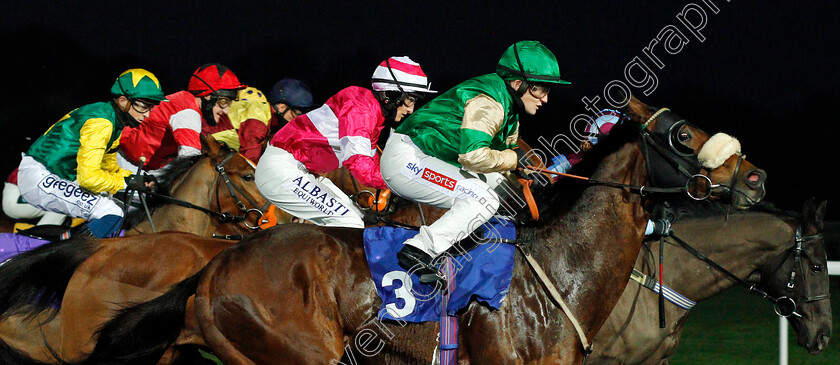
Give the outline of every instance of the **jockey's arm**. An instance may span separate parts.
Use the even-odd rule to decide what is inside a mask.
[[[262,151],[263,143],[268,136],[269,128],[266,122],[263,122],[257,119],[248,119],[240,124],[238,131],[240,145],[239,152],[254,163],[258,163]]]
[[[371,156],[356,154],[345,161],[344,166],[350,171],[351,175],[359,181],[362,185],[378,189],[388,189],[381,175],[378,155]]]
[[[464,115],[461,127],[461,138],[458,162],[467,170],[482,173],[497,172],[513,170],[517,163],[517,154],[511,149],[499,151],[490,148],[491,140],[501,128],[505,119],[504,108],[500,103],[485,95],[479,95],[465,104]]]
[[[372,109],[355,107],[352,103],[347,103],[341,110],[336,113],[339,120],[339,142],[342,155],[342,163],[359,182],[366,186],[378,189],[387,189],[386,185],[380,171],[379,157],[375,152],[381,126],[381,115],[371,111]],[[378,103],[374,108],[379,108]]]
[[[169,122],[172,130],[173,136],[178,146],[178,157],[192,156],[201,154],[201,145],[200,136],[202,124],[201,116],[196,110],[190,109],[185,109],[171,115]]]
[[[125,187],[125,177],[131,175],[130,171],[122,169],[116,166],[115,156],[107,156],[116,154],[115,150],[109,154],[108,142],[113,132],[113,125],[107,119],[95,118],[86,121],[80,131],[80,147],[76,158],[77,162],[77,179],[80,186],[94,193],[107,192],[113,194]],[[115,141],[115,146],[119,143]]]
[[[154,155],[156,150],[160,147],[163,139],[167,131],[166,124],[151,122],[148,118],[136,127],[125,127],[122,132],[120,139],[120,148],[123,154],[133,163],[137,164],[142,156],[149,158]]]

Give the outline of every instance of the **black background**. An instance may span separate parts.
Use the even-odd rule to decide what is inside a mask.
[[[217,62],[229,66],[243,82],[267,91],[271,84],[283,77],[301,78],[311,86],[318,103],[348,85],[369,86],[369,78],[376,64],[388,56],[407,55],[422,65],[436,90],[444,91],[462,80],[492,71],[503,50],[517,40],[534,39],[545,43],[558,57],[562,75],[573,84],[553,91],[548,105],[535,117],[524,120],[521,132],[531,141],[539,135],[549,138],[567,129],[571,117],[584,111],[580,98],[600,95],[608,81],[623,78],[625,65],[638,55],[652,67],[642,51],[667,24],[677,26],[690,40],[678,55],[668,55],[660,46],[657,52],[666,67],[655,70],[659,86],[648,96],[633,88],[634,95],[651,105],[668,107],[709,132],[723,131],[738,137],[749,160],[768,171],[768,199],[787,209],[799,210],[807,196],[830,200],[828,218],[840,218],[840,201],[835,182],[838,86],[838,31],[840,4],[836,1],[745,1],[707,0],[720,10],[715,15],[704,1],[697,1],[707,14],[702,43],[676,19],[688,2],[652,1],[524,2],[501,5],[485,2],[379,2],[313,3],[184,1],[172,2],[8,2],[2,5],[0,31],[3,66],[0,122],[6,138],[2,150],[3,172],[13,169],[32,140],[72,108],[106,99],[114,78],[126,68],[143,67],[158,75],[166,94],[185,89],[190,73],[202,63]]]

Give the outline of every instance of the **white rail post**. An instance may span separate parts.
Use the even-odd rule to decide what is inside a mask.
[[[788,365],[788,329],[789,325],[786,318],[783,317],[779,317],[779,365]]]

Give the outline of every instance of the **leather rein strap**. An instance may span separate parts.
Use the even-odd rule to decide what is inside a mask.
[[[592,353],[592,345],[587,338],[585,333],[579,322],[563,299],[561,294],[553,284],[550,279],[538,263],[521,244],[516,244],[516,246],[522,254],[534,272],[538,279],[544,286],[555,303],[558,304],[574,327],[580,339],[584,355],[584,364],[587,356]],[[512,241],[506,241],[506,243],[515,243]]]
[[[558,172],[530,165],[525,168],[538,172],[552,174],[584,181],[592,185],[600,185],[618,188],[626,188],[633,192],[638,194],[641,196],[646,196],[650,193],[682,193],[688,190],[684,187],[675,187],[663,188],[633,185],[614,182],[597,180],[581,176]]]

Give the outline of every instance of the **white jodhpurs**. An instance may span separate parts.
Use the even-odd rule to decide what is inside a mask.
[[[20,190],[16,184],[5,182],[2,200],[2,207],[3,211],[8,217],[19,220],[41,218],[36,225],[61,225],[67,216],[63,214],[45,211],[31,205],[26,202],[19,202]]]
[[[296,217],[304,219],[321,226],[333,226],[357,228],[364,228],[361,211],[351,202],[350,198],[329,180],[323,177],[317,177],[309,172],[303,164],[295,159],[292,154],[282,149],[268,145],[256,168],[255,181],[261,194],[279,208]]]
[[[89,220],[98,219],[108,215],[123,216],[123,210],[109,197],[96,194],[83,189],[78,183],[66,180],[50,172],[41,164],[31,157],[24,155],[19,168],[18,179],[18,186],[21,195],[26,202],[40,209],[63,214],[73,217],[82,218]]]
[[[495,191],[506,179],[499,173],[479,174],[468,172],[434,157],[425,154],[406,135],[391,133],[381,158],[381,172],[386,183],[393,192],[407,199],[441,208],[450,209],[443,216],[431,225],[421,227],[419,234],[405,242],[424,251],[434,257],[447,250],[456,242],[466,237],[476,229],[488,221],[496,212],[500,205],[499,193]]]

